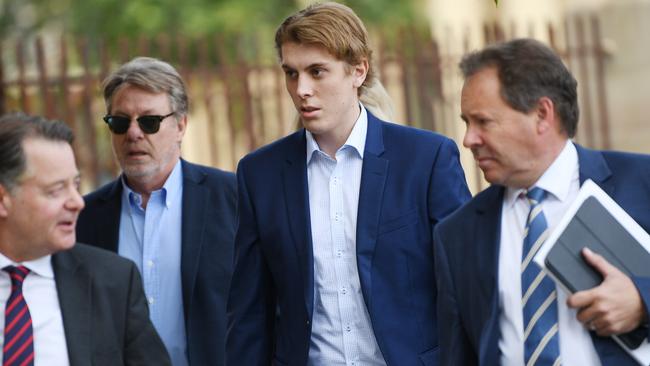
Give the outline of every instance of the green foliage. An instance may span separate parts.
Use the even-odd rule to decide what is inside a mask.
[[[219,34],[229,37],[234,35],[269,32],[270,36],[275,28],[286,16],[304,6],[304,1],[294,0],[135,0],[128,1],[109,0],[0,0],[0,37],[12,33],[22,35],[47,27],[61,28],[71,34],[82,35],[92,38],[102,37],[110,41],[125,37],[149,37],[161,34],[190,36],[194,37]],[[341,0],[356,11],[370,29],[380,25],[389,27],[412,24],[420,19],[415,8],[421,0]]]
[[[100,40],[106,47],[109,59],[123,61],[135,56],[145,54],[174,62],[199,65],[205,62],[235,64],[242,60],[249,62],[267,64],[276,62],[273,38],[276,27],[289,15],[305,6],[306,2],[302,0],[134,0],[127,1],[110,0],[0,0],[0,40],[12,36],[24,37],[41,30],[61,32],[73,39],[85,39],[97,50]],[[373,35],[381,33],[388,42],[400,37],[396,29],[427,29],[423,12],[415,9],[424,7],[425,0],[338,0],[354,9]],[[92,51],[89,55],[91,64],[98,65],[100,54]]]
[[[417,7],[422,6],[423,1],[416,1],[412,0],[408,1],[382,0],[349,0],[341,2],[351,7],[364,22],[368,28],[386,28],[413,25],[417,23],[423,23],[426,18],[422,16],[424,12]]]

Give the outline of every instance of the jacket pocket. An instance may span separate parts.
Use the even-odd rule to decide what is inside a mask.
[[[407,226],[417,223],[418,219],[417,209],[413,208],[406,213],[397,217],[390,219],[380,223],[379,230],[379,235],[386,234],[400,229]]]

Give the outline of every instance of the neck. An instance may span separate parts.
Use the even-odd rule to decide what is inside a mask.
[[[341,115],[344,122],[331,132],[315,135],[313,135],[321,150],[334,159],[336,159],[336,153],[340,147],[344,144],[350,135],[361,113],[361,110],[358,103],[349,112]]]
[[[532,187],[541,177],[549,168],[553,163],[559,156],[566,145],[568,139],[563,139],[561,140],[554,140],[543,147],[539,153],[540,158],[538,161],[538,165],[535,170],[538,174],[523,185],[522,187],[527,189]]]
[[[135,192],[142,196],[142,208],[145,209],[151,193],[162,188],[175,168],[176,164],[178,164],[180,157],[173,160],[166,168],[158,173],[139,176],[130,176],[124,173],[126,184]]]
[[[149,177],[126,177],[126,181],[128,186],[135,192],[142,196],[142,208],[146,209],[147,204],[152,192],[153,192],[162,188],[171,173],[171,172],[166,175],[158,179],[152,179]]]
[[[34,253],[30,253],[21,251],[20,248],[26,248],[25,243],[20,244],[20,242],[15,240],[3,227],[0,231],[0,252],[6,257],[12,261],[16,263],[21,263],[26,261],[33,260],[39,258],[39,256],[35,256]]]

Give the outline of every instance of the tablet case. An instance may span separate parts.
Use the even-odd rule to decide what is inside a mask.
[[[641,244],[636,241],[596,198],[592,196],[587,198],[582,204],[546,257],[545,263],[547,267],[558,280],[573,293],[579,291],[592,288],[600,284],[603,279],[599,272],[586,263],[581,254],[582,248],[586,247],[601,255],[610,263],[615,266],[629,277],[637,276],[650,277],[650,255]],[[643,328],[617,337],[631,349],[635,349],[643,342],[646,332]]]

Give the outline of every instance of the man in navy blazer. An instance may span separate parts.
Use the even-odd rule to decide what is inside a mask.
[[[374,82],[366,31],[351,9],[335,2],[311,6],[286,19],[276,33],[276,41],[289,92],[305,128],[247,155],[238,166],[239,218],[235,249],[235,267],[228,306],[227,365],[437,365],[438,340],[432,234],[433,226],[470,197],[454,141],[433,133],[402,126],[379,120],[362,103],[367,86]],[[375,92],[384,88],[374,83]]]
[[[180,146],[187,124],[188,102],[184,84],[176,70],[169,64],[159,60],[141,57],[123,65],[104,81],[104,94],[108,114],[104,119],[112,133],[113,150],[123,172],[119,178],[85,197],[86,207],[80,214],[77,230],[77,240],[119,253],[135,262],[142,275],[153,322],[166,345],[174,365],[223,365],[225,356],[226,302],[232,269],[233,249],[236,221],[236,190],[234,174],[190,163],[180,158]]]
[[[635,361],[608,336],[636,330],[644,332],[647,338],[648,306],[650,302],[650,278],[629,278],[595,253],[583,249],[583,258],[603,275],[604,281],[597,287],[568,296],[540,271],[535,283],[539,287],[524,291],[522,274],[528,270],[522,244],[529,231],[524,229],[529,208],[525,194],[539,188],[546,190],[546,198],[539,204],[551,230],[576,196],[580,185],[587,179],[591,179],[602,188],[646,230],[650,230],[650,173],[650,156],[589,150],[569,141],[576,131],[578,116],[576,81],[553,51],[537,41],[522,39],[491,46],[466,56],[459,64],[465,78],[461,101],[462,116],[467,126],[463,144],[471,150],[486,179],[493,184],[437,226],[434,233],[439,312],[441,361],[444,365],[551,364],[559,360],[562,364],[609,365],[635,365]],[[548,300],[549,306],[538,311],[526,327],[522,309],[547,279],[555,293]],[[536,329],[547,325],[541,320],[556,311],[555,324],[545,330],[543,342],[531,346]],[[556,352],[547,364],[543,358]]]

